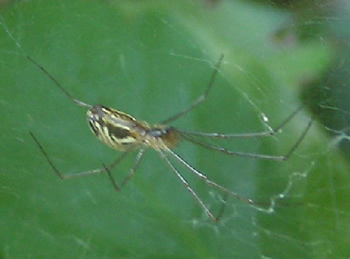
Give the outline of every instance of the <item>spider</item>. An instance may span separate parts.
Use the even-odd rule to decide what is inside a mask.
[[[25,55],[27,59],[44,73],[54,84],[58,89],[76,105],[87,109],[87,122],[92,132],[101,142],[114,149],[122,152],[114,162],[109,165],[105,165],[101,168],[82,172],[72,175],[67,175],[61,174],[51,160],[43,147],[31,131],[30,134],[33,139],[50,166],[59,178],[63,179],[69,179],[84,176],[103,173],[107,174],[115,190],[119,192],[134,174],[140,163],[145,151],[149,148],[154,149],[170,170],[178,179],[199,205],[213,222],[217,222],[219,218],[214,215],[191,187],[187,181],[169,159],[171,157],[184,167],[191,173],[203,181],[209,186],[213,187],[225,194],[250,205],[257,205],[252,199],[243,197],[235,193],[211,180],[204,174],[190,164],[172,149],[184,140],[211,150],[217,151],[230,156],[241,156],[256,159],[261,159],[279,161],[286,161],[293,153],[300,144],[306,135],[312,124],[312,120],[310,120],[298,139],[285,155],[269,155],[232,151],[220,146],[209,144],[199,139],[201,137],[220,139],[265,137],[277,134],[302,108],[302,105],[286,118],[280,125],[275,128],[260,132],[253,133],[233,134],[209,133],[189,131],[183,130],[167,125],[183,116],[205,101],[212,87],[220,66],[225,55],[221,55],[215,66],[212,74],[204,92],[187,107],[158,124],[151,125],[146,122],[138,120],[128,114],[106,106],[100,105],[91,105],[76,99],[66,91],[58,81],[42,66],[29,56]],[[138,150],[135,160],[124,179],[117,185],[111,174],[111,170],[131,152],[135,150]]]

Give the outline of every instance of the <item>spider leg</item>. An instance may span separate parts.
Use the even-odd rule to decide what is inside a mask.
[[[217,222],[218,220],[210,211],[204,203],[194,191],[191,187],[187,181],[174,166],[167,157],[164,153],[164,152],[158,149],[159,150],[157,150],[160,156],[167,165],[171,170],[178,178],[187,190],[194,198],[200,206],[205,212],[213,222]]]
[[[134,174],[136,170],[139,165],[145,151],[145,149],[140,149],[136,157],[133,165],[129,170],[129,171],[126,177],[124,178],[119,187],[118,186],[115,181],[110,172],[110,168],[103,165],[112,183],[114,188],[117,192],[121,191],[122,187],[129,181]]]
[[[183,138],[193,143],[212,150],[220,152],[227,155],[234,156],[240,156],[253,158],[258,159],[262,159],[280,161],[285,161],[289,159],[289,158],[294,152],[300,144],[305,137],[311,126],[314,120],[310,120],[305,128],[302,133],[294,144],[288,151],[285,155],[269,155],[253,153],[249,153],[236,151],[232,151],[222,147],[206,143],[191,136],[196,134],[190,134],[187,132],[183,132],[185,131],[178,130]]]
[[[231,134],[208,132],[210,133],[204,132],[199,132],[183,130],[181,130],[177,129],[183,133],[193,136],[197,136],[204,137],[221,139],[240,138],[255,138],[262,137],[273,136],[279,133],[282,128],[290,121],[295,117],[304,106],[305,105],[300,105],[300,106],[275,128],[271,128],[268,130],[260,132],[244,133]]]
[[[32,63],[45,74],[48,78],[52,80],[55,85],[69,98],[73,103],[77,105],[85,108],[90,109],[92,108],[92,105],[87,104],[72,97],[60,84],[44,67],[39,64],[32,58],[26,54],[25,54],[27,59]]]
[[[8,28],[3,21],[2,17],[0,15],[0,19],[1,23],[0,24],[7,33],[7,34],[12,40],[15,44],[28,60],[44,73],[48,78],[52,80],[55,85],[75,104],[82,107],[89,109],[93,106],[83,102],[76,99],[70,95],[54,77],[42,66],[38,63],[26,53],[22,47],[12,34]]]
[[[128,153],[129,152],[125,152],[120,155],[116,160],[107,167],[101,168],[96,169],[82,172],[76,174],[66,175],[61,174],[53,163],[44,149],[32,132],[30,132],[30,134],[33,139],[49,164],[50,166],[59,178],[63,180],[75,178],[80,177],[97,174],[109,172],[112,169],[124,158],[125,158]]]
[[[216,65],[215,64],[214,72],[213,72],[208,85],[206,89],[202,95],[200,96],[185,109],[179,112],[167,119],[163,120],[160,124],[167,124],[172,121],[176,120],[181,117],[188,113],[190,111],[205,100],[207,97],[209,92],[212,87],[213,83],[218,72],[218,70],[224,57],[224,56],[222,53],[221,55]]]
[[[235,193],[216,183],[208,179],[208,177],[200,172],[188,163],[179,155],[170,149],[166,149],[166,151],[170,154],[188,170],[196,176],[202,180],[208,185],[213,187],[225,193],[234,198],[246,203],[253,205],[257,204],[252,200],[248,198],[243,197]]]

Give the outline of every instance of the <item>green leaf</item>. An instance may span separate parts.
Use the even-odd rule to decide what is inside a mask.
[[[137,172],[120,193],[116,193],[106,174],[61,181],[54,173],[30,136],[29,130],[37,137],[60,172],[67,174],[98,168],[113,161],[120,153],[105,146],[95,138],[86,125],[84,109],[73,104],[46,75],[26,59],[26,53],[41,65],[75,98],[90,104],[103,104],[130,114],[151,124],[157,123],[185,108],[203,92],[209,81],[213,68],[222,52],[225,58],[208,99],[196,109],[171,125],[182,129],[206,132],[241,133],[265,131],[268,126],[275,127],[290,115],[300,104],[298,89],[303,81],[319,77],[332,60],[332,50],[318,41],[299,42],[286,48],[276,42],[273,38],[290,14],[275,9],[229,1],[210,6],[198,1],[101,1],[31,1],[18,3],[1,10],[0,53],[1,158],[1,254],[9,258],[34,257],[96,257],[100,258],[141,257],[213,258],[286,257],[319,257],[345,244],[346,236],[339,227],[349,221],[348,208],[338,209],[347,202],[337,200],[338,196],[349,197],[349,188],[337,189],[349,181],[345,174],[349,168],[320,130],[321,126],[316,123],[290,159],[285,162],[279,162],[229,156],[186,143],[181,144],[174,150],[215,182],[244,197],[250,198],[262,205],[254,207],[229,197],[222,219],[216,224],[211,221],[180,182],[153,150],[148,150]],[[272,137],[226,141],[207,141],[235,151],[276,155],[284,155],[303,132],[311,116],[304,109],[286,127],[281,134]],[[179,164],[171,160],[215,215],[222,206],[223,194],[206,185]],[[124,178],[133,162],[135,152],[111,172],[118,183]],[[343,177],[331,183],[330,174]]]

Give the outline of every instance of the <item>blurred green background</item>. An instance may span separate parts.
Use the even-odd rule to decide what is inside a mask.
[[[10,3],[2,7],[0,24],[0,118],[1,124],[0,165],[0,257],[5,258],[93,258],[167,257],[190,258],[318,258],[350,256],[348,244],[350,211],[347,199],[350,194],[348,143],[349,94],[347,57],[349,9],[345,1],[332,2],[274,1],[199,1],[30,1]],[[61,182],[53,172],[29,135],[30,130],[36,135],[59,170],[68,174],[96,168],[115,159],[119,153],[104,146],[90,133],[85,120],[85,111],[71,103],[40,70],[28,61],[16,43],[47,70],[76,98],[90,104],[102,104],[121,110],[150,123],[159,122],[190,104],[205,88],[218,58],[222,52],[225,57],[208,100],[194,111],[172,124],[183,129],[210,132],[258,132],[277,125],[304,101],[306,107],[278,136],[271,138],[214,142],[233,150],[267,154],[285,154],[294,143],[311,117],[315,115],[315,123],[302,144],[288,161],[284,163],[228,156],[183,143],[175,151],[214,181],[241,195],[266,205],[257,208],[229,198],[221,222],[212,223],[190,195],[152,150],[147,152],[137,173],[119,194],[114,191],[108,178],[104,174]],[[220,210],[223,196],[201,182],[173,161],[213,213]],[[119,183],[133,162],[134,154],[112,171]]]

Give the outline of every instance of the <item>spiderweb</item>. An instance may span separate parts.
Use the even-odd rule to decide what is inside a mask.
[[[0,19],[0,52],[1,158],[1,256],[5,258],[22,257],[97,257],[102,258],[172,256],[182,257],[243,258],[266,257],[277,258],[349,256],[348,240],[350,213],[347,199],[350,189],[348,158],[349,144],[349,92],[348,32],[350,7],[347,1],[313,1],[279,4],[275,0],[264,3],[241,1],[117,1],[92,2],[82,1],[19,1],[3,6]],[[215,215],[225,206],[220,222],[213,223],[153,151],[147,152],[136,174],[120,193],[115,193],[107,176],[99,175],[61,182],[54,174],[28,134],[34,132],[60,171],[67,174],[100,167],[116,158],[117,153],[98,143],[89,131],[84,118],[86,112],[72,104],[46,76],[25,58],[23,51],[43,66],[76,98],[90,104],[103,104],[131,114],[150,123],[157,123],[181,110],[203,92],[219,56],[223,53],[225,58],[208,99],[192,112],[171,124],[182,129],[206,132],[241,133],[264,131],[278,125],[303,103],[305,107],[277,136],[257,139],[217,140],[208,142],[236,151],[283,156],[298,138],[311,117],[315,117],[313,126],[301,144],[288,161],[279,162],[228,156],[185,143],[174,150],[213,181],[244,197],[253,199],[259,206],[251,206],[231,198],[225,199],[223,194],[209,187],[188,172],[177,161],[172,161]],[[124,177],[134,160],[132,154],[112,172],[117,182]]]

